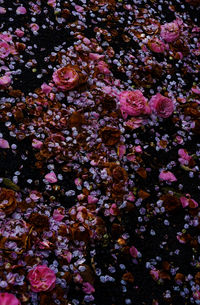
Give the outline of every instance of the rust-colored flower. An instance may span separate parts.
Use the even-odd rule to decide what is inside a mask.
[[[29,218],[29,221],[31,225],[32,225],[36,228],[40,230],[48,229],[49,227],[49,220],[48,216],[39,214],[40,213],[32,213]]]
[[[161,198],[159,199],[163,200],[165,209],[168,211],[173,211],[180,207],[181,207],[181,203],[179,199],[176,197],[172,195],[168,194],[161,196]]]
[[[120,138],[120,130],[114,127],[103,127],[105,128],[101,129],[100,133],[103,143],[108,146],[112,146],[119,142]]]
[[[110,163],[109,166],[108,170],[108,174],[113,178],[113,181],[118,182],[123,181],[127,181],[128,177],[128,175],[125,169],[115,163]]]
[[[1,226],[0,231],[0,249],[1,249],[7,252],[13,252],[13,251],[18,254],[21,254],[26,248],[29,236],[31,232],[31,226],[28,224],[23,220],[13,219],[9,219],[11,220],[7,221]]]
[[[12,190],[11,190],[4,188],[0,188],[0,210],[1,210],[7,215],[8,215],[14,212],[17,206],[16,194],[17,193]]]

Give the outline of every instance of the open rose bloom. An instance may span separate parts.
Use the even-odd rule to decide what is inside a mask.
[[[152,97],[149,103],[150,106],[153,112],[154,111],[159,117],[163,118],[167,118],[173,113],[174,109],[174,105],[172,100],[164,96],[159,93],[158,93]]]
[[[38,266],[31,270],[28,274],[28,279],[30,282],[31,286],[31,290],[34,292],[48,291],[52,290],[55,286],[56,278],[54,271],[44,265],[38,265]]]
[[[161,26],[161,32],[160,34],[162,39],[170,43],[175,41],[179,38],[180,34],[180,28],[178,23],[176,19],[175,21],[168,23],[165,24]]]
[[[53,80],[57,87],[59,89],[62,91],[66,91],[74,89],[79,83],[79,75],[75,68],[72,66],[67,66],[56,70],[53,74]]]
[[[122,116],[126,119],[128,115],[133,116],[139,116],[147,114],[150,114],[150,108],[147,102],[147,99],[145,98],[140,90],[137,90],[133,91],[122,91],[119,97],[120,103],[120,109],[122,113]]]
[[[10,293],[0,293],[0,305],[21,305],[20,301],[15,297],[16,296]]]

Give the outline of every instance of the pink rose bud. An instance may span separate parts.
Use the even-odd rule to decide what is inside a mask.
[[[6,149],[10,148],[10,146],[7,140],[0,138],[0,148]]]
[[[16,296],[10,293],[5,292],[1,292],[0,295],[0,305],[21,305],[20,301],[15,297]]]
[[[39,25],[35,23],[32,23],[31,25],[30,23],[30,27],[33,32],[37,32],[39,29]]]
[[[132,246],[129,251],[130,251],[131,256],[135,258],[137,258],[138,254],[138,250],[133,246]]]
[[[55,286],[56,278],[54,271],[44,265],[39,265],[28,272],[28,279],[31,285],[31,290],[34,292],[48,291],[52,290]]]
[[[184,165],[188,165],[191,159],[193,158],[190,156],[189,155],[185,149],[179,149],[178,152],[178,156],[179,154],[180,158],[178,158],[179,162]]]
[[[77,12],[83,12],[84,10],[85,9],[81,6],[77,5],[75,5],[75,8]]]
[[[93,286],[88,282],[84,282],[83,284],[83,288],[82,288],[85,293],[87,294],[91,294],[95,292],[95,290]]]
[[[45,175],[45,179],[50,183],[56,183],[58,181],[56,176],[54,172],[51,172]]]
[[[142,153],[142,147],[139,145],[135,147],[135,151],[138,153]]]
[[[76,178],[74,181],[75,185],[77,186],[81,186],[82,182],[83,181],[79,178]]]
[[[120,159],[125,155],[126,151],[126,146],[124,145],[119,145],[118,148],[118,152],[117,150]]]
[[[21,6],[16,9],[16,14],[19,15],[23,15],[27,13],[27,11],[25,7]]]
[[[104,74],[110,74],[111,72],[108,68],[107,62],[106,64],[104,61],[99,61],[98,66],[99,71]]]
[[[52,7],[54,7],[52,8],[56,7],[56,0],[48,0],[47,4]]]
[[[5,14],[6,13],[6,9],[4,7],[0,7],[0,14]]]
[[[10,47],[8,43],[4,41],[0,42],[0,58],[2,58],[2,59],[7,57],[10,53]]]
[[[183,208],[187,207],[189,205],[189,201],[186,197],[182,196],[181,198],[180,196],[180,200]]]
[[[6,75],[5,75],[1,77],[0,78],[0,86],[5,87],[10,85],[11,81],[11,80],[10,76]]]
[[[20,30],[21,29],[16,29],[15,32],[16,35],[21,38],[22,37],[24,36],[24,31]]]
[[[88,203],[90,204],[94,204],[98,202],[98,198],[90,195],[88,195]]]
[[[32,143],[32,147],[38,149],[40,149],[42,147],[43,143],[43,142],[36,139],[33,139]]]
[[[105,56],[106,55],[101,55],[97,53],[89,53],[89,58],[92,60],[99,60],[104,58]]]
[[[52,87],[44,83],[41,85],[41,87],[42,91],[46,94],[48,94],[52,91]]]
[[[161,171],[160,176],[159,174],[159,179],[162,180],[170,182],[174,182],[178,180],[177,179],[173,173],[169,171]]]
[[[153,279],[157,281],[159,279],[159,275],[160,271],[155,269],[153,270],[151,270],[150,273]]]
[[[136,201],[135,200],[135,197],[133,193],[131,192],[130,191],[127,197],[127,201],[128,200],[132,202]]]
[[[159,93],[158,93],[152,97],[149,103],[150,106],[153,112],[154,111],[159,117],[166,118],[167,118],[173,113],[174,109],[174,105],[172,100],[164,96]]]
[[[179,24],[176,19],[175,21],[168,23],[165,24],[161,26],[161,32],[160,34],[163,40],[170,43],[175,41],[179,38],[180,34],[180,29]]]
[[[128,115],[133,116],[138,116],[151,113],[150,112],[150,108],[147,102],[147,99],[145,98],[140,90],[136,90],[132,91],[123,91],[119,96],[120,105],[120,109],[122,113],[123,118],[126,119]]]
[[[65,216],[65,209],[63,208],[57,208],[59,209],[55,209],[53,213],[53,219],[59,222],[62,221],[62,220]]]

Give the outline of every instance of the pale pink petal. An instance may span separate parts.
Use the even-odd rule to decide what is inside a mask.
[[[45,179],[50,183],[56,183],[58,181],[56,176],[54,172],[51,172],[45,175]]]
[[[10,148],[10,146],[7,140],[0,138],[0,148],[6,149]]]

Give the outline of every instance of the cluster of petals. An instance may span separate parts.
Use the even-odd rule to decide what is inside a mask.
[[[28,272],[28,279],[31,285],[31,290],[34,292],[48,291],[52,290],[55,286],[56,278],[56,276],[53,270],[44,265],[39,265]]]

